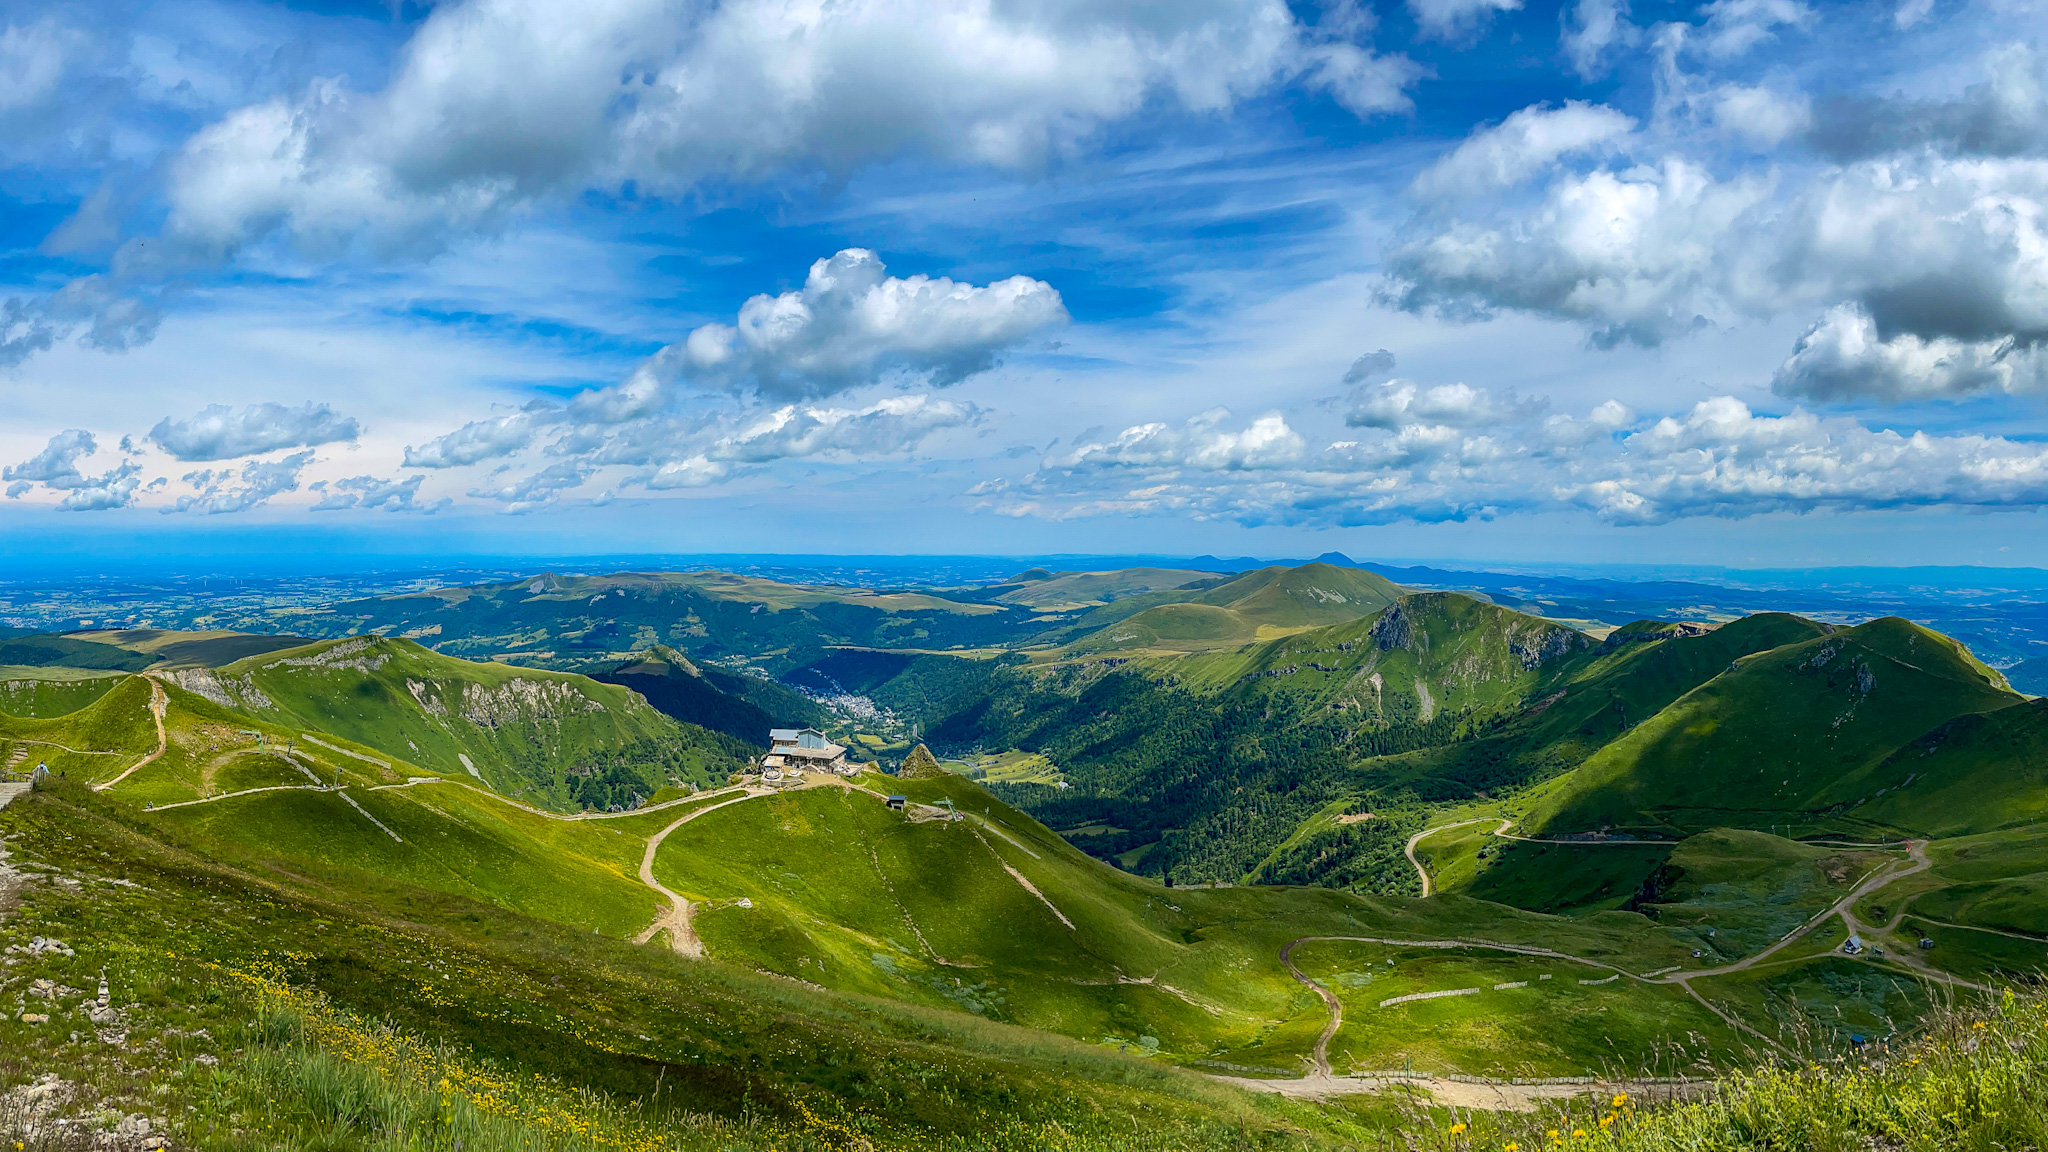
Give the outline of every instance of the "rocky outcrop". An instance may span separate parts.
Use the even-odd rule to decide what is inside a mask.
[[[933,755],[924,744],[920,742],[904,760],[897,774],[899,778],[908,779],[936,778],[945,775],[944,770],[938,763]]]
[[[477,726],[494,730],[502,725],[521,721],[554,720],[574,715],[606,711],[602,704],[578,691],[567,682],[549,679],[513,678],[498,686],[470,682],[463,685],[458,711],[462,718]]]
[[[301,667],[325,669],[342,669],[368,672],[378,670],[391,659],[391,652],[379,650],[369,655],[362,655],[385,642],[380,637],[370,636],[343,640],[308,656],[286,657],[267,662],[264,667],[268,669]]]
[[[274,707],[274,701],[258,688],[251,677],[218,676],[213,670],[202,668],[187,668],[173,670],[157,674],[184,690],[222,706],[245,709],[264,709]]]

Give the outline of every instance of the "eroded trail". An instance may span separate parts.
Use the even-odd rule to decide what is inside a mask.
[[[167,737],[164,721],[168,705],[168,697],[161,683],[150,677],[151,693],[149,708],[154,720],[158,744],[155,749],[115,777],[103,783],[93,785],[93,790],[101,792],[109,790],[140,769],[152,763],[163,755],[167,748]]]
[[[1284,946],[1280,954],[1281,963],[1295,980],[1310,988],[1322,999],[1329,1013],[1329,1019],[1312,1049],[1311,1058],[1315,1075],[1324,1078],[1332,1076],[1327,1056],[1328,1044],[1342,1025],[1342,1003],[1335,995],[1301,971],[1291,960],[1293,949],[1300,944],[1323,938],[1305,937],[1290,942]]]
[[[1427,870],[1418,860],[1415,851],[1421,840],[1436,833],[1473,824],[1486,822],[1487,817],[1428,828],[1414,834],[1407,841],[1404,847],[1404,854],[1410,864],[1415,870],[1421,882],[1421,897],[1426,898],[1432,895],[1433,889],[1432,879]]]
[[[650,837],[645,849],[639,871],[640,880],[670,901],[670,907],[635,939],[635,943],[647,943],[663,930],[667,930],[674,952],[690,958],[701,958],[704,954],[703,945],[690,923],[691,904],[685,897],[665,887],[656,879],[653,869],[658,850],[668,836],[687,823],[707,813],[763,795],[773,794],[775,790],[763,788],[747,788],[739,795],[686,813]]]

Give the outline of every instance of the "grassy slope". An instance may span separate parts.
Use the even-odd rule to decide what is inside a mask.
[[[1546,685],[1534,705],[1498,729],[1458,743],[1382,759],[1362,767],[1385,788],[1411,782],[1434,800],[1540,781],[1574,768],[1598,749],[1714,677],[1743,656],[1824,635],[1826,626],[1785,614],[1761,612],[1700,635],[1686,635],[1673,627],[1646,622],[1621,629]]]
[[[1714,928],[1713,948],[1720,955],[1735,960],[1759,951],[1837,900],[1873,870],[1897,856],[1798,843],[1764,833],[1719,828],[1687,839],[1672,849],[1666,866],[1659,874],[1642,907],[1665,922]]]
[[[1404,892],[1411,876],[1383,841],[1387,825],[1337,827],[1332,817],[1370,790],[1350,765],[1375,755],[1450,742],[1495,715],[1514,708],[1595,648],[1592,640],[1570,629],[1456,594],[1416,594],[1373,616],[1236,649],[1176,656],[1156,655],[1120,663],[1082,658],[994,676],[981,698],[928,731],[944,746],[1033,750],[1058,763],[1073,787],[1005,792],[1060,828],[1101,821],[1127,831],[1090,841],[1091,852],[1117,857],[1155,840],[1166,848],[1142,857],[1147,873],[1206,879],[1262,878],[1292,883],[1368,883],[1375,891]],[[1351,866],[1370,856],[1369,877]]]
[[[0,667],[0,713],[27,718],[47,718],[59,716],[84,708],[112,689],[123,677],[122,673],[63,669],[43,669],[23,667]]]
[[[1838,814],[1876,789],[1871,772],[1904,743],[1961,714],[1992,711],[2020,701],[2001,681],[1945,637],[1896,618],[1886,618],[1840,632],[1750,655],[1601,749],[1577,770],[1548,786],[1525,820],[1529,828],[1571,832],[1607,826],[1693,831],[1719,825],[1760,826],[1781,822],[1846,823]]]
[[[1082,616],[1069,631],[1083,637],[1069,646],[1075,654],[1147,650],[1196,651],[1249,643],[1269,634],[1331,625],[1369,615],[1393,603],[1401,594],[1399,587],[1372,573],[1314,563],[1293,568],[1272,567],[1251,572],[1211,588],[1160,592],[1128,597]]]
[[[1152,667],[1197,691],[1249,690],[1286,694],[1314,708],[1355,714],[1361,722],[1382,724],[1418,720],[1426,713],[1484,713],[1507,701],[1517,701],[1557,672],[1561,664],[1591,649],[1592,642],[1571,629],[1454,593],[1412,593],[1373,615],[1225,653],[1208,653],[1152,663]]]
[[[719,783],[744,758],[744,749],[701,729],[679,725],[629,690],[574,675],[454,659],[402,640],[363,638],[326,642],[240,661],[217,671],[218,689],[252,715],[285,724],[332,733],[438,772],[464,772],[464,755],[489,786],[548,808],[596,802],[586,780],[594,780],[614,803],[637,791],[643,798],[672,783]]]
[[[2048,701],[2034,700],[1995,711],[1964,715],[1939,726],[1902,747],[1866,776],[1873,791],[1885,790],[1852,810],[1857,817],[1924,835],[1955,836],[1987,831],[2039,819],[2042,793],[2048,789]]]
[[[657,709],[675,719],[728,735],[752,745],[766,746],[768,730],[775,727],[797,726],[809,721],[809,709],[792,715],[774,715],[744,697],[723,691],[684,656],[665,646],[656,646],[627,661],[587,671],[596,680],[636,691]]]
[[[665,883],[716,901],[746,894],[757,907],[711,906],[698,919],[714,955],[840,989],[991,1016],[1186,1059],[1294,1070],[1320,1027],[1320,1007],[1276,968],[1278,948],[1299,935],[1475,938],[1535,944],[1619,961],[1639,971],[1683,961],[1698,932],[1613,913],[1563,921],[1451,896],[1424,903],[1362,899],[1330,890],[1249,888],[1172,892],[1105,868],[964,781],[948,778],[889,785],[986,813],[993,824],[907,824],[872,797],[816,792],[748,802],[704,816],[671,835],[659,861]],[[544,821],[448,783],[352,794],[404,839],[396,842],[327,794],[285,793],[125,817],[168,843],[237,868],[306,899],[515,910],[602,935],[625,934],[652,916],[650,895],[630,883],[640,838],[674,819],[673,810],[604,823]],[[1575,982],[1523,996],[1403,1012],[1417,1021],[1484,1007],[1429,1057],[1471,1071],[1473,1059],[1513,1072],[1572,1071],[1609,1060],[1585,1028],[1545,1025],[1560,1010],[1574,1020],[1620,1011],[1613,1036],[1641,1042],[1644,1021],[1663,1023],[1672,1042],[1697,1024],[1668,988],[1625,987],[1584,993]],[[1481,953],[1448,968],[1441,950],[1396,957],[1385,978],[1422,991],[1482,969],[1513,981],[1524,962]],[[1383,1066],[1415,1052],[1414,1032],[1361,1009],[1341,1051],[1362,1066]],[[69,720],[132,739],[148,686],[136,679],[125,707]],[[202,733],[226,711],[172,688],[172,735]],[[1003,869],[1022,872],[1076,925],[1068,928]],[[190,770],[165,759],[134,778],[137,787]],[[1809,995],[1826,998],[1830,984],[1809,979]]]
[[[1671,1073],[1694,1060],[1739,1051],[1741,1038],[1678,988],[1612,984],[1582,985],[1581,980],[1605,978],[1599,971],[1565,961],[1468,949],[1427,949],[1337,941],[1306,944],[1293,955],[1299,967],[1337,994],[1346,1007],[1344,1025],[1329,1045],[1334,1070],[1368,1072],[1408,1067],[1431,1072],[1460,1071],[1501,1077],[1597,1075],[1619,1066]],[[1479,993],[1379,1007],[1382,1001],[1413,993],[1477,987]]]
[[[133,675],[123,677],[85,706],[63,714],[40,718],[0,713],[0,754],[11,760],[15,751],[27,752],[20,766],[26,768],[45,762],[52,771],[91,780],[107,777],[131,764],[155,747],[155,736],[148,709],[150,690],[148,679]]]
[[[710,902],[695,921],[713,955],[836,988],[939,1004],[1093,1040],[1152,1048],[1178,1059],[1296,1070],[1320,1027],[1321,1008],[1275,964],[1280,947],[1297,936],[1479,934],[1484,938],[1553,944],[1654,965],[1685,955],[1692,941],[1631,917],[1569,922],[1470,901],[1377,901],[1326,890],[1259,887],[1173,891],[1109,869],[962,780],[888,782],[918,800],[945,797],[990,821],[910,823],[868,795],[817,790],[736,805],[694,820],[668,837],[656,865],[663,883]],[[1581,1067],[1592,1055],[1574,1038],[1531,1047],[1528,1067]],[[1640,998],[1652,1016],[1674,1008],[1670,989],[1649,989]],[[1072,924],[1071,929],[1004,869],[1021,872]],[[1393,1034],[1359,1050],[1392,1060]],[[1523,1025],[1531,1036],[1542,1030],[1534,1016]]]
[[[1063,611],[1097,606],[1133,596],[1179,590],[1198,583],[1217,583],[1222,581],[1214,572],[1141,567],[1097,572],[1063,572],[1028,581],[1016,581],[991,589],[1002,602],[1026,606],[1041,611]]]
[[[849,1132],[878,1149],[976,1150],[1036,1146],[1049,1139],[1068,1149],[1239,1147],[1244,1136],[1277,1147],[1333,1147],[1365,1135],[1341,1115],[1233,1091],[1147,1062],[958,1014],[838,996],[720,964],[697,964],[397,883],[307,893],[161,844],[104,799],[74,794],[67,800],[31,795],[0,815],[15,857],[98,878],[88,890],[32,884],[0,930],[9,944],[60,931],[79,955],[32,960],[32,971],[86,989],[104,970],[124,1008],[127,1042],[152,1058],[125,1066],[102,1056],[119,1049],[65,1043],[62,1030],[0,1019],[0,1085],[55,1071],[79,1086],[81,1114],[142,1106],[168,1119],[175,1146],[209,1149],[336,1147],[526,1147],[505,1133],[526,1131],[551,1148],[656,1146],[736,1152],[843,1145]],[[424,1111],[397,1107],[395,1092],[426,1096]],[[344,1109],[332,1086],[346,1083],[356,1106]],[[321,1061],[360,1070],[338,1079]]]

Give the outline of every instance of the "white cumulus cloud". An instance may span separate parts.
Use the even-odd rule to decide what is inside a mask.
[[[2048,392],[2048,356],[2038,344],[2024,346],[2011,339],[1971,341],[1942,336],[1926,338],[1905,331],[1884,339],[1868,312],[1854,304],[1833,306],[1799,341],[1793,353],[1774,374],[1773,390],[1782,395],[1831,401],[1871,398],[1892,402],[1933,398],[1954,398],[1981,391]]]
[[[315,455],[309,449],[272,461],[252,461],[240,469],[207,470],[186,474],[182,480],[198,489],[195,493],[180,496],[160,510],[166,514],[195,511],[211,514],[231,514],[245,511],[268,502],[272,497],[299,490],[300,475]]]
[[[1306,69],[1363,112],[1406,105],[1400,90],[1420,73],[1404,60],[1329,51],[1335,42],[1296,22],[1283,0],[1146,0],[1018,5],[979,0],[933,7],[886,0],[735,0],[702,9],[672,0],[472,0],[435,7],[407,45],[387,88],[368,94],[329,78],[297,96],[242,108],[193,137],[173,165],[169,238],[216,256],[278,228],[317,249],[365,238],[376,247],[430,244],[437,229],[473,227],[545,194],[631,182],[654,191],[683,192],[707,180],[754,180],[792,171],[845,172],[862,163],[912,153],[1028,171],[1079,148],[1103,127],[1159,99],[1194,111],[1217,111]]]
[[[355,440],[362,431],[357,420],[335,414],[327,405],[307,404],[296,408],[265,402],[236,409],[225,405],[210,405],[191,418],[176,421],[166,418],[153,427],[148,437],[180,461],[203,462],[260,454],[280,449]]]
[[[801,290],[752,297],[741,307],[735,324],[706,324],[654,356],[649,369],[661,378],[683,378],[702,386],[751,389],[767,396],[791,399],[832,394],[898,373],[944,387],[991,368],[1000,352],[1069,318],[1058,292],[1045,282],[1017,275],[982,287],[919,274],[906,278],[890,277],[880,259],[868,249],[849,249],[813,264]]]
[[[1564,156],[1608,149],[1635,127],[1634,119],[1609,107],[1573,100],[1556,109],[1536,105],[1515,112],[1497,125],[1473,133],[1454,150],[1418,175],[1411,187],[1411,194],[1430,199],[1468,197],[1511,187],[1549,168]]]

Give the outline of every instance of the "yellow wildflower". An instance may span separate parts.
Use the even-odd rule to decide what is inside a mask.
[[[1611,1106],[1617,1109],[1625,1105],[1628,1101],[1628,1097],[1626,1093],[1618,1093],[1613,1096]]]
[[[1452,1135],[1456,1135],[1461,1134],[1467,1130],[1467,1125],[1462,1122],[1453,1124],[1449,1130]]]
[[[1572,1133],[1573,1139],[1584,1138],[1587,1134],[1585,1130],[1581,1128],[1575,1128]]]

